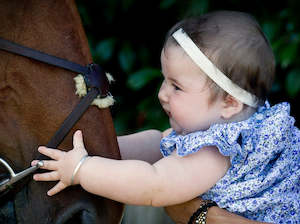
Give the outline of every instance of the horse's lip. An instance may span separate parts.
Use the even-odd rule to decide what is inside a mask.
[[[73,218],[71,217],[77,216],[78,218],[78,214],[80,214],[81,224],[90,224],[97,223],[97,219],[96,215],[97,213],[95,208],[89,204],[83,202],[83,203],[78,201],[72,206],[60,212],[57,217],[58,217],[55,223],[56,224],[62,224],[69,223],[68,221]]]

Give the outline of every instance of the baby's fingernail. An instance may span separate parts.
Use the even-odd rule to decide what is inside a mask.
[[[38,151],[42,151],[46,148],[44,146],[40,146],[38,149]]]

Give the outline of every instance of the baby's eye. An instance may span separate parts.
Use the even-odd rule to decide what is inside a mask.
[[[174,89],[177,90],[181,90],[181,88],[174,84],[173,85]]]

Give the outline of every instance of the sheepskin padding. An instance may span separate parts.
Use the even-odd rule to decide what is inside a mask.
[[[105,98],[100,98],[99,94],[96,98],[95,98],[91,104],[96,106],[99,108],[106,108],[114,104],[114,100],[113,96],[109,93]],[[86,95],[87,93],[87,88],[85,83],[84,78],[81,74],[78,74],[74,79],[75,83],[76,91],[75,93],[80,97],[82,97]],[[110,83],[115,80],[113,78],[109,73],[108,73],[106,73],[109,83]]]

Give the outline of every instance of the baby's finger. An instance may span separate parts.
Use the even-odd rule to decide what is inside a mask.
[[[60,177],[58,172],[57,171],[54,171],[45,173],[34,174],[33,179],[37,181],[55,181],[60,180]]]
[[[52,188],[47,192],[48,196],[54,196],[52,195],[56,194],[66,188],[67,186],[60,181],[61,182],[59,182]]]
[[[38,149],[39,152],[55,160],[58,160],[67,152],[63,151],[56,149],[49,148],[42,146],[41,145]]]
[[[58,161],[52,160],[42,160],[43,164],[44,165],[40,167],[41,169],[50,170],[57,170],[58,168]]]
[[[73,136],[73,144],[74,148],[84,148],[83,138],[82,133],[80,130],[77,130]]]
[[[31,166],[36,166],[39,161],[40,160],[34,160],[31,162]]]

